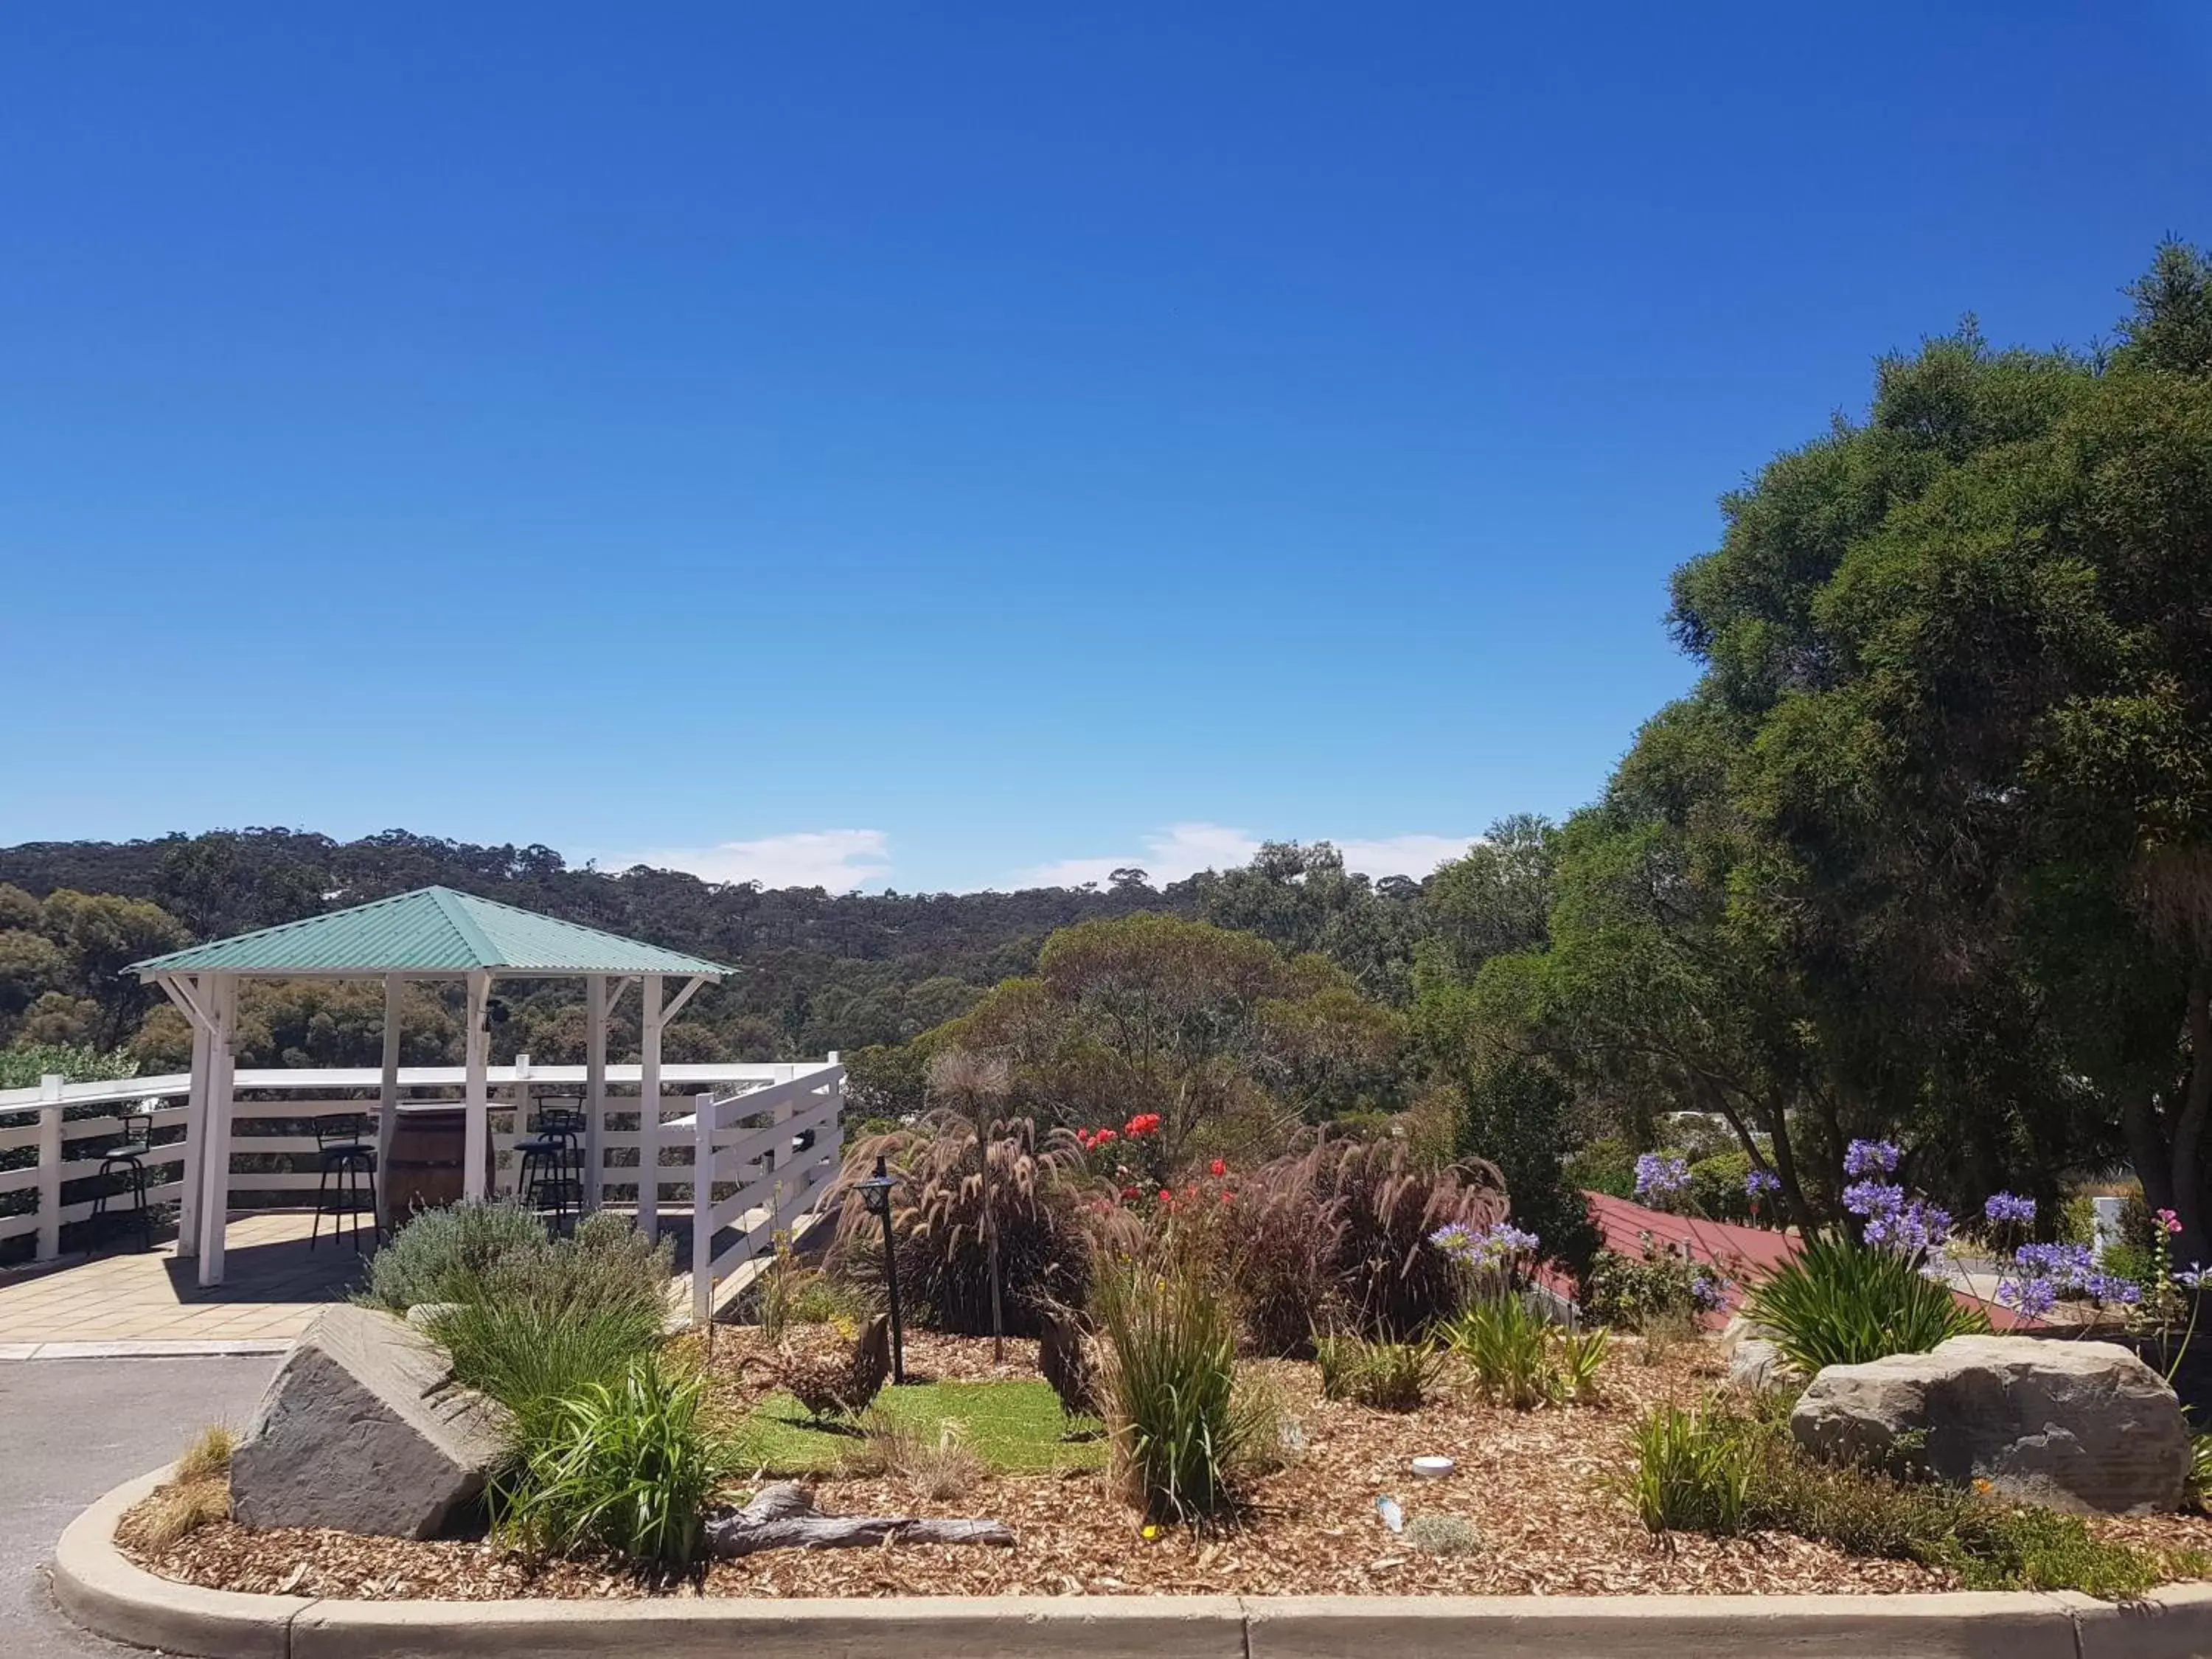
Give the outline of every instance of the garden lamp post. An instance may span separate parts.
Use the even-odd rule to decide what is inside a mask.
[[[867,1212],[882,1218],[884,1268],[892,1350],[894,1384],[904,1385],[901,1310],[896,1274],[890,1196],[895,1180],[887,1173],[885,1157],[878,1155],[872,1176],[856,1183]]]

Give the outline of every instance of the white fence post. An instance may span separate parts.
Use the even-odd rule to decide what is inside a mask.
[[[59,1255],[63,1183],[63,1108],[57,1103],[40,1108],[38,1146],[39,1198],[36,1255],[39,1259],[52,1259]],[[48,1100],[58,1100],[64,1079],[59,1074],[47,1074],[40,1079],[41,1095]]]
[[[695,1096],[695,1132],[693,1170],[692,1278],[692,1312],[695,1325],[702,1328],[711,1321],[713,1310],[714,1213],[714,1136],[719,1108],[712,1091]]]

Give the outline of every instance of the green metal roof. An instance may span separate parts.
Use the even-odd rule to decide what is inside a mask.
[[[270,975],[371,975],[386,973],[462,974],[477,969],[519,975],[662,974],[718,977],[735,971],[720,964],[441,887],[428,887],[328,914],[204,944],[131,964],[141,975],[204,971]]]

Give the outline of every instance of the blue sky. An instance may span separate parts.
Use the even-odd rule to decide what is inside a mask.
[[[351,836],[386,827],[837,886],[960,888],[1232,860],[1259,836],[1338,839],[1370,868],[1420,871],[1504,811],[1565,812],[1594,795],[1640,721],[1691,678],[1662,629],[1667,572],[1716,538],[1716,495],[1867,395],[1870,358],[1976,312],[1994,339],[2040,344],[2105,332],[2161,234],[2212,240],[2212,12],[2180,6],[1474,7],[403,4],[23,5],[0,9],[0,650],[11,693],[0,739],[0,842],[283,823]]]

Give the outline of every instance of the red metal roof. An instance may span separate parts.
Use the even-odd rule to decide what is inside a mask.
[[[1647,1233],[1654,1248],[1679,1247],[1693,1260],[1716,1266],[1729,1282],[1726,1306],[1700,1320],[1709,1328],[1721,1328],[1737,1308],[1745,1288],[1744,1282],[1780,1265],[1800,1248],[1796,1236],[1768,1229],[1675,1215],[1600,1193],[1584,1191],[1589,1214],[1607,1249],[1632,1259],[1641,1259]],[[1952,1294],[1962,1304],[1979,1309],[1996,1331],[2020,1329],[2037,1323],[2008,1309],[1954,1289]]]

